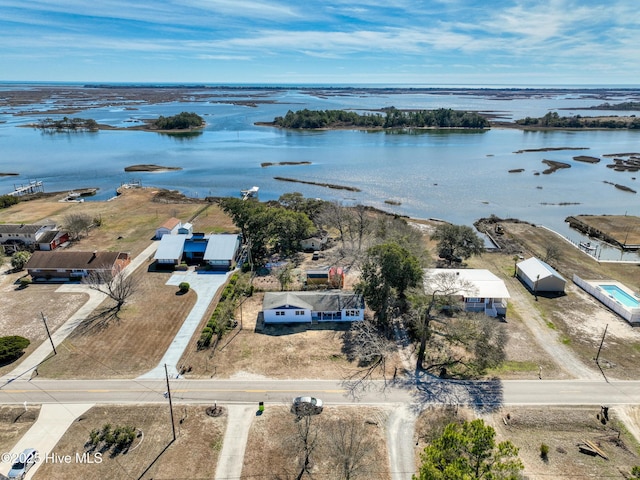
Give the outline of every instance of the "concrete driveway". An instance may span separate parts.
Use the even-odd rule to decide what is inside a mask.
[[[177,286],[182,282],[190,283],[190,289],[197,293],[197,301],[174,338],[171,344],[156,367],[137,378],[143,379],[165,378],[165,363],[169,376],[175,378],[179,377],[178,364],[181,357],[216,293],[226,282],[232,272],[210,273],[200,273],[193,271],[175,272],[167,282],[167,285]]]

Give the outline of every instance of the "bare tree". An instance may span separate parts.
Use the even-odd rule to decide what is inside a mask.
[[[92,270],[82,281],[92,289],[100,292],[106,295],[117,304],[113,307],[114,315],[117,317],[122,308],[130,297],[135,293],[135,284],[131,276],[126,276],[121,268],[113,271],[108,267]]]
[[[354,480],[358,478],[370,478],[369,466],[373,463],[371,459],[375,452],[375,444],[368,434],[366,426],[362,420],[355,417],[351,417],[347,419],[340,419],[327,426],[327,438],[330,455],[336,471],[336,478],[342,480]]]
[[[458,301],[457,296],[472,293],[475,288],[470,282],[459,278],[454,272],[442,272],[427,277],[424,281],[424,290],[414,290],[410,298],[411,308],[408,317],[419,342],[416,365],[416,370],[422,370],[425,357],[427,344],[432,337],[432,322],[436,320],[438,311],[445,307],[455,308]]]
[[[64,220],[64,225],[67,230],[73,239],[79,239],[82,232],[88,235],[88,231],[91,226],[93,222],[92,218],[89,215],[81,213],[74,213],[66,216]]]
[[[558,244],[553,243],[549,243],[546,247],[545,252],[544,262],[551,264],[558,261],[560,258],[560,250],[557,245]]]
[[[311,456],[317,445],[318,441],[318,428],[312,421],[313,415],[305,415],[301,417],[296,417],[297,427],[297,437],[300,454],[299,458],[300,464],[300,469],[298,475],[296,476],[296,480],[301,480],[305,474],[311,476],[311,466],[312,468]]]
[[[359,322],[354,322],[350,330],[344,334],[345,350],[349,360],[358,362],[358,368],[344,378],[343,384],[353,397],[371,387],[375,372],[381,373],[384,381],[383,389],[387,387],[386,374],[386,362],[392,353],[396,351],[396,346],[394,342],[386,337],[383,331],[370,319]]]

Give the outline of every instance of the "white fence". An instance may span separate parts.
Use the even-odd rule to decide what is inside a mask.
[[[623,305],[597,286],[591,284],[574,274],[573,277],[573,282],[588,293],[597,299],[610,309],[625,319],[630,323],[640,323],[640,308],[635,308],[627,307]]]

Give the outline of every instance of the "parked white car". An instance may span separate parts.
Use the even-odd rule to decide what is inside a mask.
[[[321,413],[323,409],[323,401],[314,397],[306,396],[301,396],[293,399],[291,410],[291,412],[295,414],[300,416],[309,415],[316,415]]]
[[[28,448],[21,452],[8,473],[8,479],[21,479],[25,476],[28,471],[36,462],[38,458],[38,451],[32,448]]]

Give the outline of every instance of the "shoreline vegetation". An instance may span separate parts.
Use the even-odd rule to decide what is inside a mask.
[[[126,172],[154,172],[177,171],[182,170],[182,167],[173,167],[161,166],[153,164],[136,164],[138,165],[133,165],[125,167],[124,170]]]
[[[356,187],[347,186],[318,182],[308,181],[290,178],[286,177],[281,177],[277,176],[272,178],[276,180],[288,182],[299,183],[311,185],[320,186],[332,189],[345,190],[355,192],[359,192],[362,190]]]
[[[292,161],[284,161],[282,162],[265,162],[261,163],[261,167],[264,168],[272,166],[285,166],[306,165],[310,165],[313,163],[309,161],[300,161],[296,162]]]
[[[143,124],[129,127],[117,127],[98,123],[94,120],[75,117],[71,118],[65,116],[61,119],[57,119],[48,118],[42,119],[35,123],[28,124],[20,126],[39,129],[48,132],[97,132],[100,130],[126,130],[149,131],[159,133],[178,133],[189,132],[202,129],[206,124],[203,118],[192,112],[183,112],[173,116],[165,117],[161,115],[157,119],[143,120]]]

